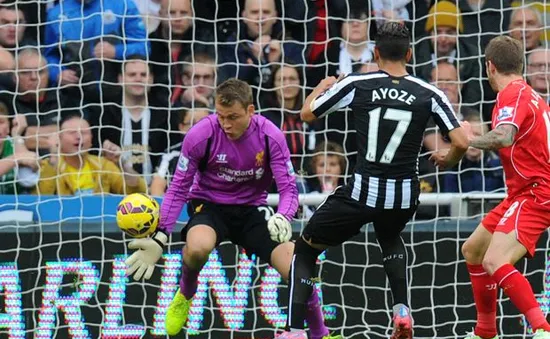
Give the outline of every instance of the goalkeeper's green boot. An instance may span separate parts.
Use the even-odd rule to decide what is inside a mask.
[[[323,339],[343,339],[343,336],[339,335],[336,335],[330,334],[328,335],[323,337]]]
[[[188,300],[183,294],[181,294],[179,289],[178,289],[169,307],[166,315],[165,324],[167,334],[171,336],[178,334],[181,330],[185,324],[188,318],[189,311],[192,303],[192,298]]]
[[[499,339],[498,335],[497,335],[492,338],[483,338],[477,335],[473,332],[469,333],[467,333],[466,337],[463,339]]]

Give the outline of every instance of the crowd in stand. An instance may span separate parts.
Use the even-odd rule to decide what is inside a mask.
[[[239,1],[209,0],[90,0],[0,1],[0,194],[73,194],[147,192],[161,196],[168,185],[185,134],[198,120],[214,112],[215,85],[236,76],[253,86],[256,110],[284,130],[302,192],[328,192],[345,181],[353,170],[356,147],[353,118],[350,111],[337,112],[311,125],[300,120],[299,112],[305,96],[324,77],[350,73],[376,71],[372,41],[378,26],[386,20],[400,20],[410,27],[413,36],[413,58],[409,64],[410,73],[435,85],[447,95],[459,118],[470,122],[480,135],[490,128],[491,112],[496,96],[486,81],[483,51],[491,37],[507,34],[521,41],[526,49],[526,78],[543,97],[550,99],[550,53],[544,41],[544,24],[539,7],[525,3],[516,8],[507,0],[396,1],[374,0],[243,0]],[[439,172],[423,157],[419,164],[422,192],[495,192],[503,189],[503,177],[498,154],[470,150],[459,166],[444,173]],[[445,146],[448,142],[432,123],[424,139],[423,154]]]

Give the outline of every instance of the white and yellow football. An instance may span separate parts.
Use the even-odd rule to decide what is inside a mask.
[[[127,196],[118,204],[116,217],[117,223],[120,229],[128,235],[134,238],[144,238],[153,233],[157,228],[159,221],[159,204],[154,198],[142,193],[135,193]]]

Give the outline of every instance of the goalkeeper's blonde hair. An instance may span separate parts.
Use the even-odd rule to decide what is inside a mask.
[[[246,108],[253,103],[253,99],[252,90],[249,84],[241,80],[234,78],[232,78],[225,81],[218,86],[216,90],[216,100],[222,105],[228,107],[233,105],[237,102],[241,104],[243,108],[247,109]]]

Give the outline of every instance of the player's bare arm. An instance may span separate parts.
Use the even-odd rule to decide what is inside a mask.
[[[302,108],[301,113],[301,119],[305,122],[312,122],[318,118],[313,114],[312,109],[312,105],[315,99],[334,84],[338,81],[336,78],[331,76],[324,79],[318,84],[306,99]]]
[[[513,144],[515,136],[517,132],[517,128],[511,124],[501,124],[494,129],[488,133],[484,135],[470,140],[469,144],[472,147],[485,150],[496,150],[507,147],[511,146]]]
[[[438,167],[443,168],[449,168],[455,166],[462,158],[466,152],[468,148],[468,138],[462,127],[457,128],[449,132],[449,137],[451,140],[451,149],[446,149],[440,150],[432,154],[430,160],[434,162]]]

